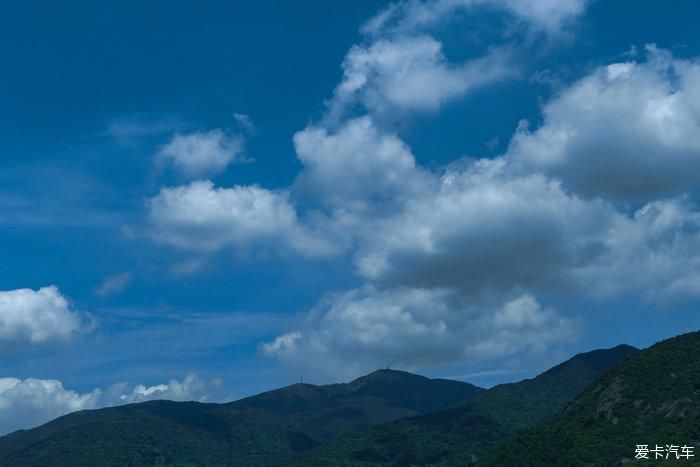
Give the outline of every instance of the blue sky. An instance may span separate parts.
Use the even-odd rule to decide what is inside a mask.
[[[10,409],[0,410],[0,431],[18,428],[12,414],[24,413],[40,395],[46,400],[27,423],[40,423],[67,411],[151,398],[227,400],[297,381],[343,381],[385,365],[442,377],[455,377],[486,385],[528,377],[580,351],[626,343],[640,346],[700,327],[696,308],[700,292],[700,214],[698,210],[700,93],[700,47],[693,21],[700,9],[695,1],[627,3],[619,0],[537,0],[528,6],[509,0],[431,0],[423,2],[314,2],[186,2],[53,3],[28,2],[7,7],[0,21],[1,77],[0,246],[0,397]]]

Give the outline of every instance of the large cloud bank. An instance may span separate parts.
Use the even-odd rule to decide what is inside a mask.
[[[261,352],[291,366],[334,375],[352,359],[351,374],[390,364],[413,368],[428,364],[542,353],[579,336],[581,320],[546,305],[549,298],[568,294],[599,299],[629,295],[659,303],[700,297],[700,218],[696,194],[700,165],[700,64],[695,59],[679,59],[667,51],[648,45],[644,59],[603,65],[560,90],[543,104],[541,124],[534,128],[524,121],[515,129],[506,151],[493,159],[458,158],[445,169],[423,168],[397,129],[414,115],[435,112],[465,95],[516,77],[524,46],[564,38],[587,4],[581,1],[435,0],[396,2],[364,25],[365,41],[351,48],[342,64],[343,75],[326,104],[325,115],[293,136],[295,149],[302,168],[297,181],[289,189],[272,191],[255,185],[218,188],[208,180],[164,189],[148,203],[153,238],[184,250],[268,248],[308,257],[350,256],[365,286],[326,296],[288,332],[260,346]],[[501,11],[526,40],[516,44],[510,28],[499,42],[463,62],[451,61],[433,30],[474,7]]]

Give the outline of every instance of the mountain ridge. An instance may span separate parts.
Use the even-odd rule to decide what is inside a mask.
[[[645,443],[651,450],[658,444],[664,448],[668,445],[689,445],[695,447],[695,459],[699,458],[700,440],[700,331],[679,335],[657,343],[604,372],[598,379],[547,422],[501,444],[484,459],[482,465],[548,465],[554,458],[562,465],[617,465],[634,460],[636,445]],[[653,454],[649,460],[656,460]]]
[[[154,401],[73,413],[33,429],[20,431],[0,437],[0,459],[14,466],[31,465],[321,465],[340,463],[371,465],[448,464],[475,462],[505,439],[528,429],[554,414],[606,370],[639,351],[632,346],[621,345],[578,354],[530,379],[499,385],[487,390],[468,383],[439,378],[433,379],[400,370],[380,369],[346,383],[319,385],[298,383],[224,404],[188,402]]]
[[[637,352],[636,348],[624,344],[607,349],[599,349],[578,354],[532,378],[513,383],[498,385],[457,406],[422,415],[374,426],[362,432],[351,432],[318,449],[294,459],[295,465],[328,465],[331,461],[348,464],[377,465],[394,465],[431,464],[460,465],[473,462],[507,437],[537,424],[554,414],[589,384],[602,372]]]
[[[99,460],[102,465],[144,464],[148,465],[190,463],[238,465],[266,465],[276,460],[314,448],[333,439],[341,433],[396,419],[423,413],[434,407],[447,407],[485,390],[466,382],[430,378],[394,370],[379,370],[349,382],[322,386],[299,383],[224,404],[189,402],[153,401],[72,413],[30,430],[22,430],[0,437],[0,459],[11,459],[11,465],[80,465],[83,459]],[[408,399],[402,389],[411,388]],[[232,458],[240,459],[240,463],[230,464]],[[66,454],[65,444],[72,447]],[[88,445],[80,439],[92,440]]]

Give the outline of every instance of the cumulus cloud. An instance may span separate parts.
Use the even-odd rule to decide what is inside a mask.
[[[408,2],[394,5],[368,24],[374,42],[351,49],[344,63],[344,75],[330,104],[331,122],[311,126],[295,136],[295,148],[303,167],[298,186],[315,193],[330,212],[328,223],[340,225],[351,238],[357,272],[371,285],[325,300],[307,314],[302,325],[261,346],[261,352],[300,370],[311,367],[329,374],[342,366],[355,373],[393,362],[407,367],[468,359],[467,355],[486,358],[526,351],[529,345],[564,342],[580,333],[578,322],[539,305],[535,296],[562,298],[569,294],[590,298],[635,296],[659,303],[700,298],[700,262],[696,259],[700,238],[699,210],[690,190],[697,183],[700,164],[698,66],[695,60],[681,60],[650,46],[647,61],[610,64],[597,70],[562,91],[543,107],[543,124],[532,132],[522,123],[510,141],[507,152],[496,159],[458,160],[440,174],[419,167],[405,142],[377,124],[377,115],[393,110],[435,110],[468,90],[461,66],[448,63],[438,41],[414,31],[429,27],[442,10],[465,2]],[[528,4],[504,1],[499,4],[540,30],[550,32],[582,12],[583,2],[535,2]],[[357,104],[371,116],[348,118],[336,109]],[[447,84],[437,91],[421,84],[434,80]],[[516,323],[528,329],[511,332]],[[349,355],[358,367],[348,368]],[[510,297],[499,302],[492,297]]]
[[[146,386],[141,384],[137,385],[130,390],[128,383],[120,383],[109,387],[105,393],[107,397],[102,401],[103,405],[116,405],[116,403],[134,403],[160,399],[176,401],[196,401],[203,402],[207,401],[210,397],[209,391],[216,388],[221,384],[219,380],[215,379],[210,381],[201,379],[195,373],[190,373],[181,380],[171,379],[166,383],[150,386]]]
[[[181,381],[172,378],[168,383],[147,387],[142,385],[138,385],[130,389],[128,383],[118,383],[104,390],[96,389],[82,394],[64,387],[60,380],[30,378],[25,380],[10,377],[0,378],[0,435],[20,429],[27,429],[45,423],[58,417],[76,411],[157,399],[165,399],[179,401],[208,401],[208,391],[220,384],[217,380],[205,381],[193,374],[189,374]]]
[[[296,211],[289,201],[287,192],[274,192],[255,185],[218,188],[210,181],[196,181],[187,185],[161,189],[160,193],[148,202],[148,212],[154,238],[161,242],[190,251],[211,252],[229,245],[242,251],[258,246],[270,246],[274,248],[293,251],[307,256],[322,256],[334,253],[333,246],[299,222]]]
[[[630,293],[660,302],[700,296],[696,280],[700,271],[700,262],[694,253],[700,246],[700,216],[696,203],[687,197],[660,200],[648,203],[633,212],[620,211],[614,204],[597,199],[587,200],[566,192],[558,181],[537,174],[513,176],[504,159],[473,161],[465,167],[450,168],[443,176],[439,190],[408,202],[401,213],[375,222],[358,242],[360,246],[356,254],[357,270],[366,278],[385,287],[452,287],[470,297],[485,293],[505,294],[524,289],[536,294],[559,295],[575,292],[578,296],[607,297]]]
[[[543,111],[543,124],[534,131],[529,131],[526,124],[521,124],[510,144],[507,156],[524,172],[539,171],[563,181],[568,189],[589,197],[602,197],[625,201],[649,201],[666,196],[673,196],[696,184],[700,173],[700,65],[697,61],[675,59],[667,52],[648,46],[648,59],[644,62],[615,63],[602,67],[561,92],[559,96],[545,105]]]
[[[610,221],[611,212],[601,203],[588,203],[566,194],[556,182],[539,175],[509,177],[501,160],[482,160],[471,163],[465,168],[452,168],[443,175],[438,189],[429,195],[411,200],[400,214],[377,222],[369,235],[362,239],[357,258],[359,272],[367,278],[384,285],[405,285],[415,287],[456,287],[470,293],[486,290],[508,291],[518,287],[559,288],[567,285],[567,271],[584,264],[600,251],[600,232]]]
[[[525,2],[518,0],[406,0],[392,3],[364,24],[361,31],[365,34],[365,42],[354,46],[348,52],[342,65],[343,77],[328,105],[327,123],[333,124],[341,120],[354,109],[360,108],[374,115],[394,119],[402,118],[406,112],[434,112],[447,103],[479,88],[517,75],[520,71],[520,59],[526,54],[527,44],[533,45],[531,38],[552,38],[567,35],[568,26],[585,11],[586,0],[535,0]],[[497,33],[493,43],[469,59],[452,63],[445,54],[443,44],[432,35],[434,29],[448,22],[464,18],[464,13],[481,12],[486,8],[494,10],[513,20],[511,25]]]
[[[94,293],[101,297],[106,297],[120,292],[126,288],[131,281],[131,274],[127,272],[105,278],[101,284],[94,289]]]
[[[442,44],[430,36],[422,35],[379,40],[369,45],[357,45],[350,49],[343,64],[344,78],[335,90],[331,106],[331,114],[338,114],[347,106],[358,103],[373,113],[384,114],[389,112],[418,111],[435,111],[448,101],[464,94],[478,86],[501,80],[513,74],[513,67],[505,50],[495,49],[483,56],[460,64],[451,64],[444,55]]]
[[[363,26],[367,42],[353,47],[343,61],[343,73],[322,119],[294,135],[294,146],[303,170],[291,190],[271,191],[254,185],[215,188],[211,181],[164,189],[149,202],[149,217],[155,239],[183,249],[205,252],[230,246],[240,250],[258,247],[292,251],[309,256],[351,251],[357,271],[367,286],[330,297],[302,316],[302,323],[260,347],[261,352],[295,368],[315,367],[319,373],[333,374],[343,367],[353,374],[390,363],[406,367],[543,352],[573,339],[581,331],[580,322],[539,303],[572,294],[586,298],[632,296],[660,302],[700,297],[700,262],[695,259],[700,240],[700,213],[693,193],[700,168],[700,68],[695,60],[681,60],[651,46],[646,61],[617,63],[602,67],[560,92],[542,107],[542,125],[531,131],[524,122],[516,130],[505,153],[495,159],[462,159],[439,171],[421,167],[391,125],[414,112],[435,111],[475,89],[512,75],[513,57],[529,46],[514,44],[512,32],[530,46],[521,26],[539,38],[561,34],[585,9],[586,1],[436,0],[394,3]],[[465,10],[474,7],[502,9],[515,19],[516,28],[502,33],[499,47],[489,47],[464,62],[452,62],[429,29]],[[290,201],[291,195],[309,195],[299,214]]]
[[[588,295],[603,297],[617,296],[624,293],[634,293],[656,302],[667,303],[700,298],[700,260],[696,253],[700,247],[700,215],[695,204],[685,197],[656,201],[646,204],[629,216],[617,215],[601,239],[604,254],[574,272],[576,279]]]
[[[576,319],[567,318],[550,309],[543,309],[532,296],[522,295],[502,303],[482,301],[476,302],[465,301],[462,296],[448,289],[399,288],[378,290],[370,285],[325,299],[309,316],[301,329],[281,336],[261,346],[261,354],[276,358],[291,367],[320,378],[334,376],[342,369],[350,375],[382,367],[388,364],[408,368],[458,361],[476,361],[510,355],[545,351],[551,346],[567,342],[576,337],[580,325]]]
[[[0,378],[0,434],[5,434],[16,430],[34,427],[70,412],[97,407],[101,394],[99,390],[83,394],[65,389],[60,381],[48,379],[36,379],[32,378],[24,380],[16,378]]]
[[[549,345],[572,339],[582,330],[577,321],[538,305],[535,296],[563,297],[570,293],[589,298],[604,298],[629,294],[660,303],[700,297],[700,264],[694,252],[700,247],[700,216],[696,203],[686,197],[655,200],[629,212],[609,200],[576,195],[556,178],[517,166],[511,154],[495,159],[461,160],[448,167],[439,178],[415,165],[398,140],[392,140],[394,158],[373,157],[372,145],[350,145],[353,162],[362,163],[363,151],[376,165],[365,175],[354,177],[351,168],[341,171],[358,191],[337,198],[335,208],[352,209],[352,199],[375,206],[372,196],[362,197],[363,179],[371,189],[382,186],[382,180],[398,168],[405,171],[402,180],[421,180],[417,185],[431,188],[405,192],[398,188],[386,191],[389,201],[395,196],[402,201],[379,217],[357,215],[356,221],[369,227],[353,230],[357,271],[373,285],[326,300],[308,314],[303,325],[261,346],[261,352],[299,370],[328,374],[344,366],[352,375],[391,362],[408,368],[450,361],[502,357],[536,348],[544,352]],[[345,154],[334,140],[317,157],[332,165]],[[331,201],[334,187],[342,191],[342,181],[324,184],[324,176],[311,172]],[[318,141],[298,150],[325,146],[329,133],[314,129]],[[348,141],[362,140],[362,134],[378,134],[369,126]],[[304,161],[313,172],[315,160],[304,153]],[[514,297],[510,302],[494,303],[493,297]],[[357,366],[346,364],[350,356]],[[513,332],[511,326],[525,326]]]
[[[389,202],[393,203],[402,198],[415,195],[425,180],[408,146],[396,136],[380,130],[369,116],[346,121],[336,132],[330,132],[327,128],[314,126],[308,127],[294,136],[294,143],[297,155],[304,167],[298,182],[303,188],[311,192],[327,206],[347,211],[366,212]]]
[[[444,20],[449,11],[467,6],[467,2],[400,2],[382,12],[364,27],[370,42],[355,46],[349,51],[343,64],[344,77],[336,88],[322,123],[311,125],[294,136],[296,153],[304,168],[293,189],[312,195],[327,212],[311,212],[300,221],[285,192],[272,192],[257,186],[217,188],[206,182],[164,189],[148,202],[153,238],[182,249],[215,251],[227,245],[243,250],[254,244],[275,250],[292,250],[308,256],[328,255],[330,251],[348,248],[355,230],[367,227],[368,216],[384,216],[403,202],[436,185],[434,178],[426,176],[416,164],[408,146],[390,131],[377,125],[377,119],[389,115],[400,115],[408,111],[433,111],[476,88],[512,76],[514,68],[508,47],[491,47],[481,56],[459,63],[451,63],[444,53],[442,43],[429,35],[425,26]],[[169,160],[192,177],[215,173],[236,157],[240,146],[221,143],[226,136],[219,129],[206,134],[176,135],[172,142],[162,148],[159,157]],[[577,14],[572,6],[552,6],[544,0],[541,5],[525,8],[504,0],[493,5],[535,23],[546,13],[550,22]],[[416,21],[424,7],[438,14],[424,24]],[[248,126],[248,117],[237,113],[235,117],[244,128]],[[332,247],[318,235],[320,230],[338,246]],[[351,118],[359,108],[362,118]],[[401,28],[384,26],[401,22]],[[232,150],[219,150],[227,145]]]
[[[21,289],[6,291],[0,291],[0,349],[9,349],[29,345],[33,345],[66,340],[78,333],[82,326],[82,319],[80,314],[72,308],[67,299],[60,293],[58,288],[52,285],[38,290],[26,289]]]
[[[243,151],[244,147],[243,137],[236,135],[231,135],[220,129],[216,129],[208,132],[199,131],[187,134],[176,133],[168,143],[160,147],[155,158],[163,163],[170,163],[184,175],[190,178],[197,178],[209,176],[220,173],[231,163],[235,161],[242,162],[246,161]]]

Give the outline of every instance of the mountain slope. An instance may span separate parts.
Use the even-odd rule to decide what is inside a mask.
[[[461,405],[421,416],[376,426],[363,432],[349,433],[330,444],[295,460],[300,465],[342,465],[346,464],[381,465],[439,464],[458,465],[473,462],[508,436],[540,423],[553,415],[605,370],[636,352],[635,348],[623,345],[611,349],[601,350],[580,354],[534,378],[515,383],[496,386]]]
[[[153,401],[144,403],[91,411],[83,411],[65,416],[36,429],[16,432],[0,439],[0,464],[16,466],[59,465],[263,465],[293,452],[299,443],[307,442],[306,448],[316,446],[314,442],[296,431],[293,426],[269,413],[244,407],[237,408],[221,406],[216,404],[178,403],[167,401]]]
[[[666,340],[640,352],[607,372],[551,420],[527,433],[505,443],[484,459],[484,465],[614,465],[634,458],[636,444],[647,444],[651,449],[658,445],[689,445],[695,447],[695,462],[682,461],[687,465],[697,465],[700,446],[700,331]]]
[[[298,384],[226,404],[179,403],[167,401],[158,401],[73,413],[31,430],[22,430],[0,438],[0,459],[3,465],[213,465],[263,465],[318,446],[346,431],[446,407],[474,396],[484,390],[468,383],[438,379],[434,380],[409,373],[389,370],[380,370],[349,383],[324,386]]]

